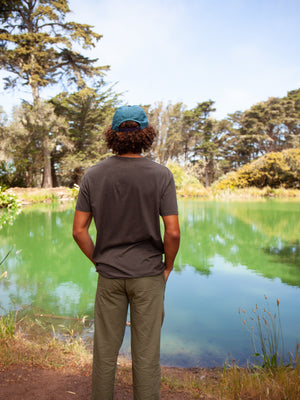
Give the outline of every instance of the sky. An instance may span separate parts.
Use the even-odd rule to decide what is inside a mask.
[[[300,0],[83,0],[69,0],[69,5],[72,12],[68,18],[75,21],[92,25],[95,31],[103,36],[94,48],[85,54],[91,58],[99,58],[98,65],[111,65],[105,79],[108,83],[116,83],[115,90],[123,93],[123,102],[130,104],[153,104],[159,101],[176,103],[181,101],[189,108],[195,107],[197,103],[209,100],[214,100],[216,111],[213,116],[218,119],[225,118],[227,114],[246,109],[257,102],[266,100],[270,97],[284,97],[288,91],[300,88]],[[30,90],[23,88],[10,93],[0,88],[1,104],[9,114],[12,105],[19,104],[22,98],[30,98]],[[57,93],[61,90],[57,87],[42,93],[45,98]],[[0,77],[6,76],[2,71]]]

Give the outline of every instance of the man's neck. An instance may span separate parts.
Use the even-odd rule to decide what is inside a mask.
[[[121,154],[122,155],[118,154],[118,157],[123,157],[136,158],[140,158],[142,157],[141,154],[137,153],[127,152],[129,153]]]

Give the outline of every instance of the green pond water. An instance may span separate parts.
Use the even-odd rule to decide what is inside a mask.
[[[300,335],[300,203],[295,201],[266,200],[268,201],[237,202],[179,201],[182,240],[174,271],[167,284],[165,302],[165,318],[162,331],[161,360],[164,365],[183,366],[219,366],[233,358],[241,365],[246,362],[251,353],[238,312],[239,307],[245,309],[247,318],[255,317],[253,310],[257,304],[260,310],[266,306],[264,295],[268,296],[269,307],[276,312],[276,299],[280,298],[280,310],[285,349],[285,353],[294,352]],[[0,274],[7,269],[8,278],[0,281],[0,313],[26,306],[43,314],[68,317],[86,316],[93,318],[94,297],[96,288],[97,276],[93,266],[81,253],[71,236],[74,204],[26,207],[11,223],[2,224],[0,231],[0,260],[11,247],[14,251],[0,268]],[[121,351],[128,354],[130,350],[130,329],[128,326]],[[86,338],[92,338],[93,330],[91,325],[83,334]]]

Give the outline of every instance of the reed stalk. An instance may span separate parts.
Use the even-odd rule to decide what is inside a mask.
[[[266,306],[262,309],[259,308],[257,304],[253,310],[253,314],[248,318],[246,311],[243,309],[239,309],[239,312],[243,328],[245,329],[248,334],[247,340],[250,345],[254,356],[261,359],[263,368],[274,369],[281,366],[285,366],[284,349],[284,341],[283,337],[280,313],[280,302],[278,298],[276,302],[277,312],[272,312],[266,294],[265,297]]]

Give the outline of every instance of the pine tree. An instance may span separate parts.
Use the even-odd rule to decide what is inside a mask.
[[[107,150],[103,133],[104,129],[111,121],[115,108],[118,104],[119,100],[119,95],[113,92],[112,87],[104,89],[101,83],[95,88],[86,87],[77,92],[71,94],[65,93],[61,93],[50,101],[54,105],[56,115],[63,117],[68,121],[68,138],[72,145],[71,152],[68,147],[68,143],[59,143],[57,150],[52,153],[52,158],[58,168],[58,176],[61,184],[69,186],[79,183],[86,168],[94,164],[107,155]]]
[[[0,11],[0,20],[3,24],[0,34],[0,67],[8,71],[10,75],[5,78],[5,88],[12,88],[19,82],[31,88],[34,108],[40,100],[40,92],[42,88],[64,81],[65,83],[74,84],[78,87],[83,87],[86,79],[96,76],[102,76],[109,66],[96,66],[97,59],[91,59],[74,50],[74,44],[79,43],[83,49],[91,49],[102,36],[95,33],[90,25],[66,21],[66,16],[70,11],[67,0],[23,0],[14,2],[14,6],[9,10]],[[49,139],[43,134],[41,138],[44,142],[42,147],[43,169],[43,187],[52,187],[51,174],[51,149],[48,145]],[[52,135],[49,130],[48,135]]]

